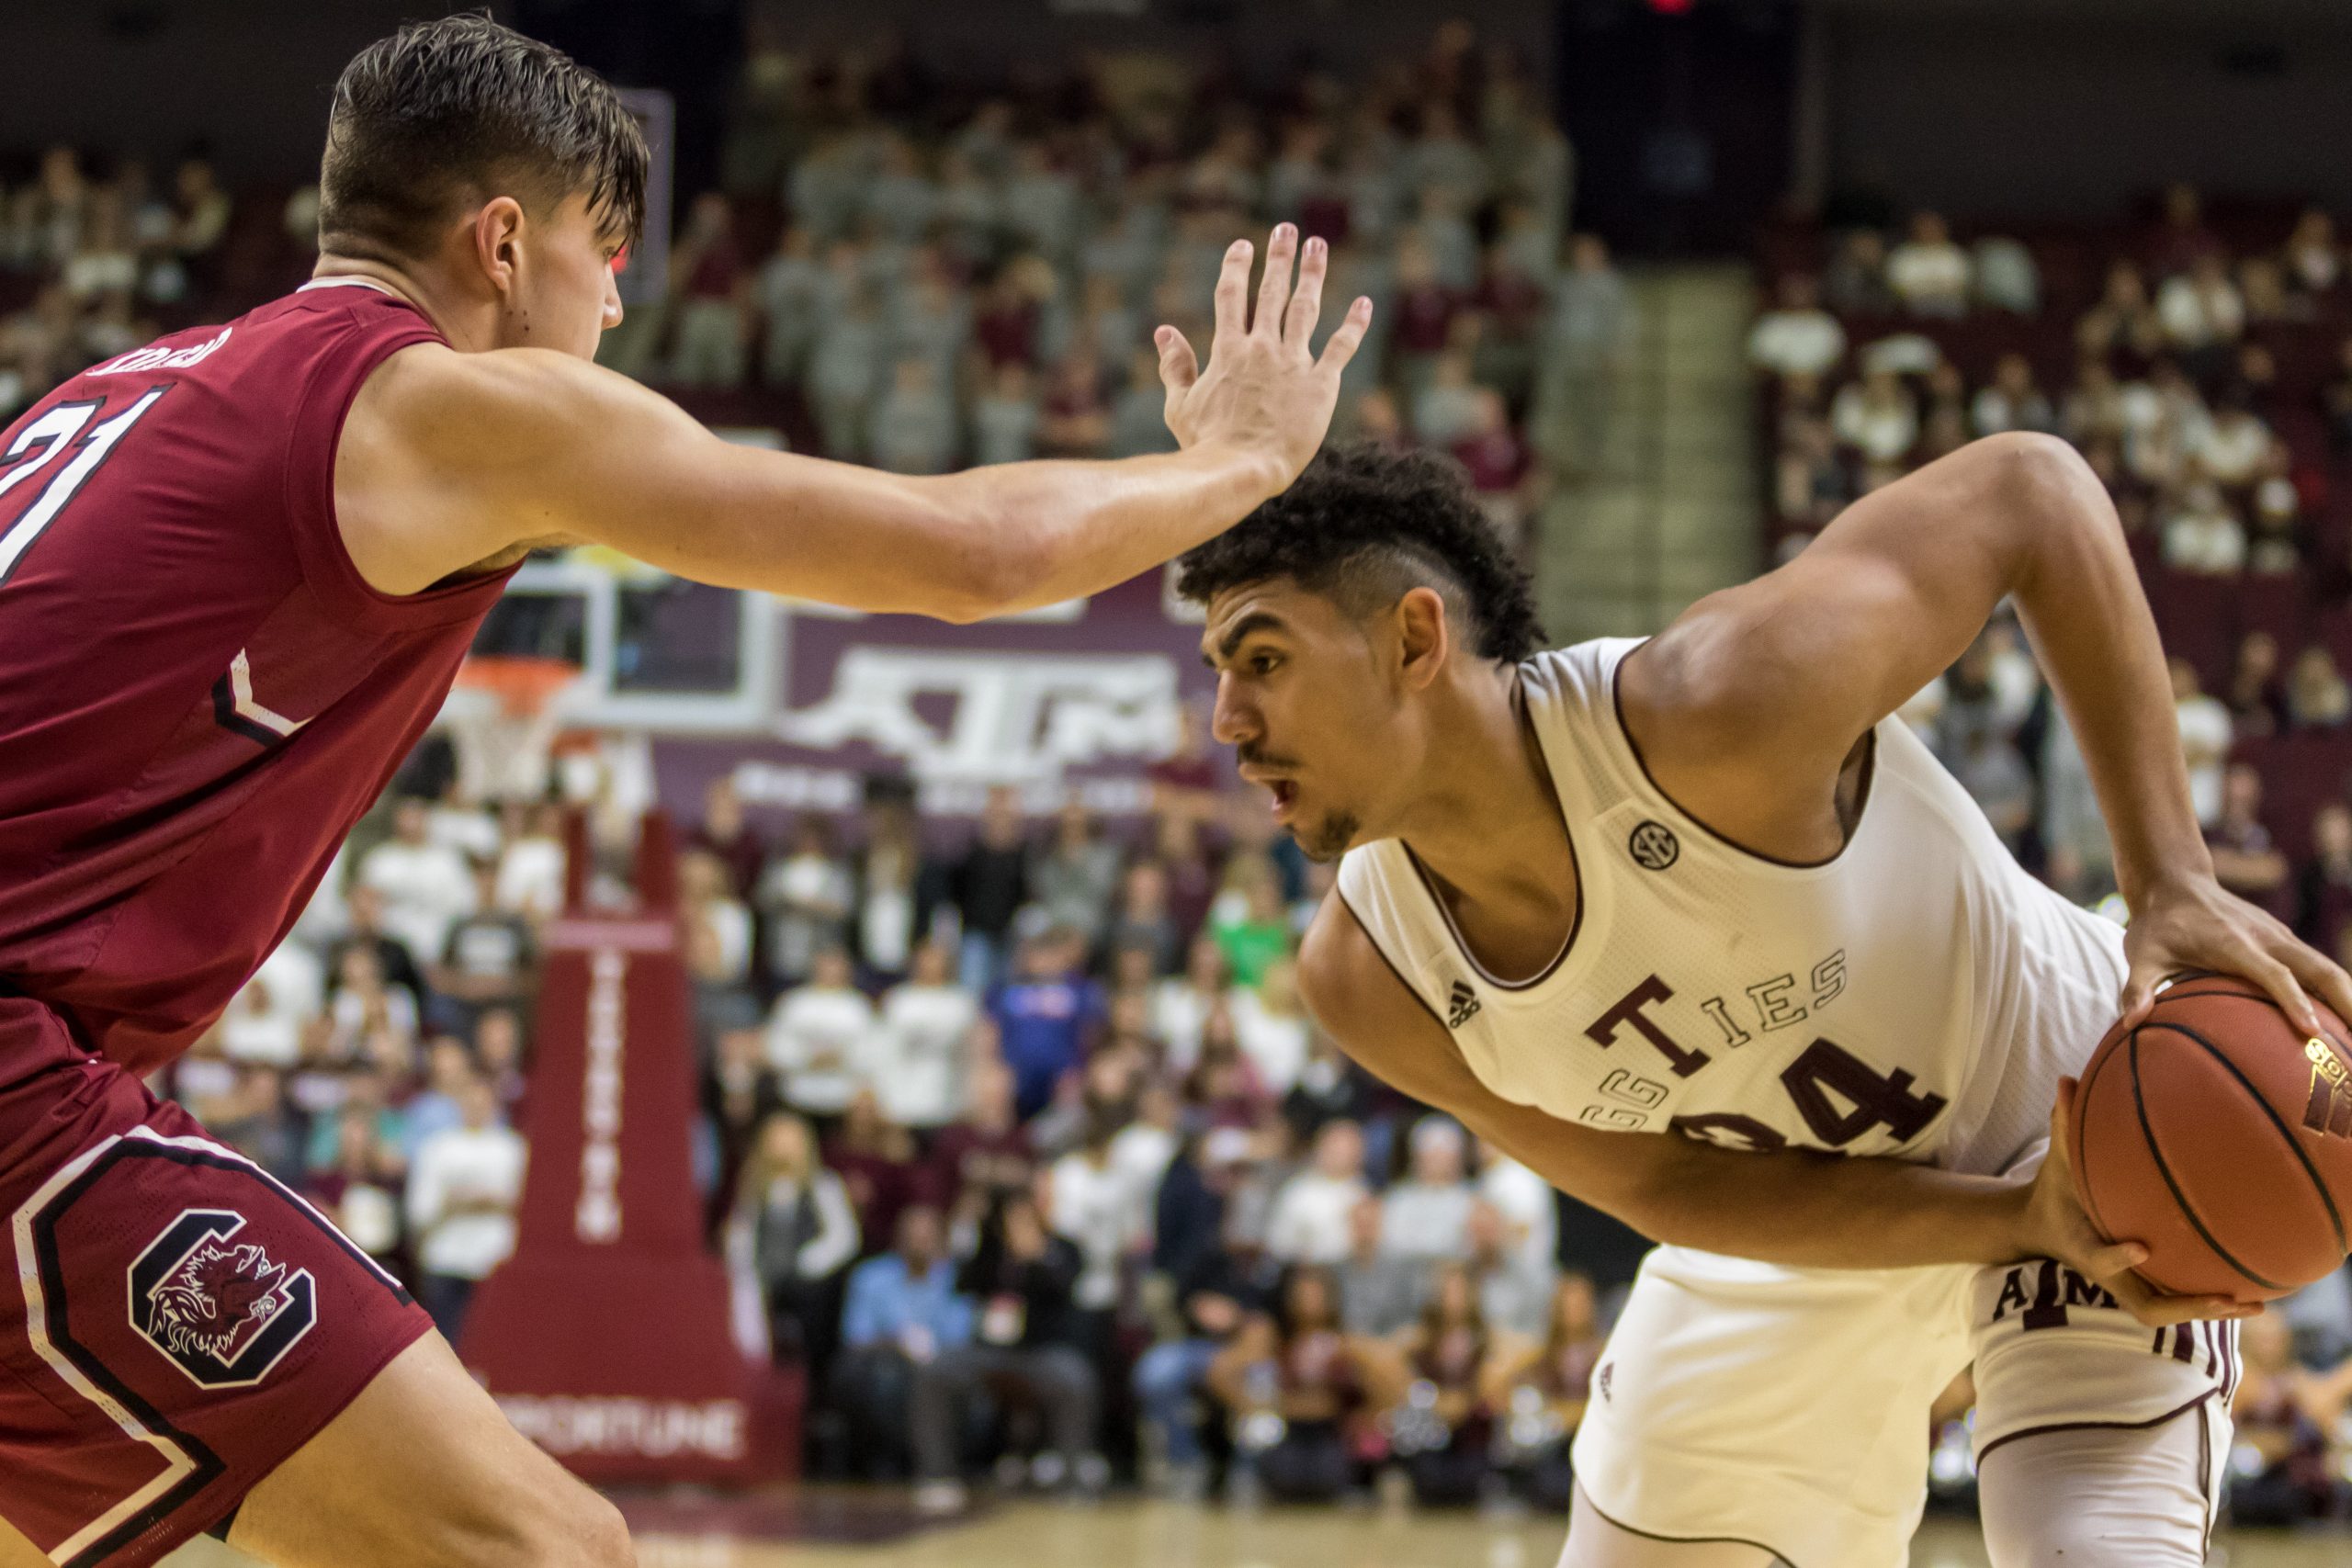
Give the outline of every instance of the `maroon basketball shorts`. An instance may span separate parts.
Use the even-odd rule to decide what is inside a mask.
[[[0,1063],[49,1062],[0,1089],[0,1203],[14,1266],[0,1273],[0,1515],[63,1568],[143,1565],[231,1517],[244,1495],[327,1424],[431,1322],[397,1283],[305,1201],[118,1066],[85,1055],[61,1061],[62,1024],[38,1003],[0,995]]]

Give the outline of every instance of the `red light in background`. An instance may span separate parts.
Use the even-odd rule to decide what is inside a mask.
[[[1646,0],[1652,11],[1661,15],[1675,16],[1687,14],[1692,9],[1693,0]]]

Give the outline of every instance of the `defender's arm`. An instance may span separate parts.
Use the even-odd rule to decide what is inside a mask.
[[[1290,290],[1295,238],[1285,230],[1272,247],[1254,325],[1245,322],[1250,246],[1232,249],[1216,293],[1217,337],[1205,372],[1178,333],[1160,334],[1170,422],[1186,450],[1122,462],[1038,462],[920,479],[726,444],[664,399],[611,372],[550,351],[504,350],[469,355],[425,344],[392,355],[356,399],[337,458],[336,492],[343,530],[364,575],[387,592],[410,592],[527,541],[600,542],[694,581],[816,599],[850,607],[970,620],[1099,592],[1214,536],[1286,485],[1319,446],[1337,397],[1339,376],[1369,323],[1369,302],[1359,300],[1317,359],[1308,353],[1327,255],[1317,241]]]
[[[1956,1263],[1997,1264],[2031,1257],[2058,1257],[2105,1285],[2150,1325],[2238,1314],[2226,1299],[2159,1297],[2129,1271],[2145,1254],[2134,1245],[2107,1245],[2069,1205],[2054,1205],[2032,1184],[1952,1172],[1901,1161],[1808,1153],[1744,1154],[1674,1134],[1613,1133],[1590,1129],[1498,1097],[1474,1076],[1445,1029],[1394,972],[1350,910],[1336,897],[1326,900],[1305,941],[1299,965],[1300,989],[1317,1020],[1351,1058],[1400,1092],[1452,1114],[1477,1136],[1525,1164],[1559,1189],[1661,1242],[1793,1267],[1873,1269]],[[2054,1157],[2048,1168],[2063,1182],[2064,1165]]]

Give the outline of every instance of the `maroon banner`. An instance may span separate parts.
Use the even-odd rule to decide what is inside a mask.
[[[688,987],[674,915],[674,857],[665,822],[650,818],[640,848],[639,886],[663,902],[619,914],[571,908],[548,927],[526,1131],[530,1151],[514,1255],[482,1284],[468,1316],[459,1355],[519,1429],[591,1481],[747,1481],[789,1474],[797,1450],[798,1387],[766,1363],[737,1349],[726,1269],[706,1247],[690,1154],[694,1078]]]
[[[771,735],[708,739],[664,736],[653,743],[657,786],[662,804],[689,821],[698,815],[704,789],[721,774],[733,776],[748,807],[776,813],[854,811],[865,775],[882,772],[910,778],[925,816],[972,815],[994,784],[1020,787],[1034,809],[1048,809],[1070,788],[1100,815],[1140,815],[1148,798],[1144,769],[1176,748],[1189,702],[1203,709],[1214,684],[1198,658],[1199,615],[1174,599],[1169,571],[1155,571],[1089,599],[1015,617],[961,626],[908,615],[860,615],[794,604],[783,614],[781,711]]]

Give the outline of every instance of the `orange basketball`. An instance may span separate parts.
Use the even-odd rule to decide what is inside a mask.
[[[2335,1270],[2347,1256],[2346,1216],[2352,1213],[2352,1031],[2320,1004],[2326,1040],[2306,1038],[2262,989],[2233,976],[2199,974],[2160,992],[2149,1019],[2127,1032],[2119,1026],[2104,1038],[2082,1074],[2071,1125],[2077,1193],[2094,1224],[2109,1238],[2138,1240],[2150,1249],[2140,1274],[2166,1292],[2266,1300],[2282,1296]]]

